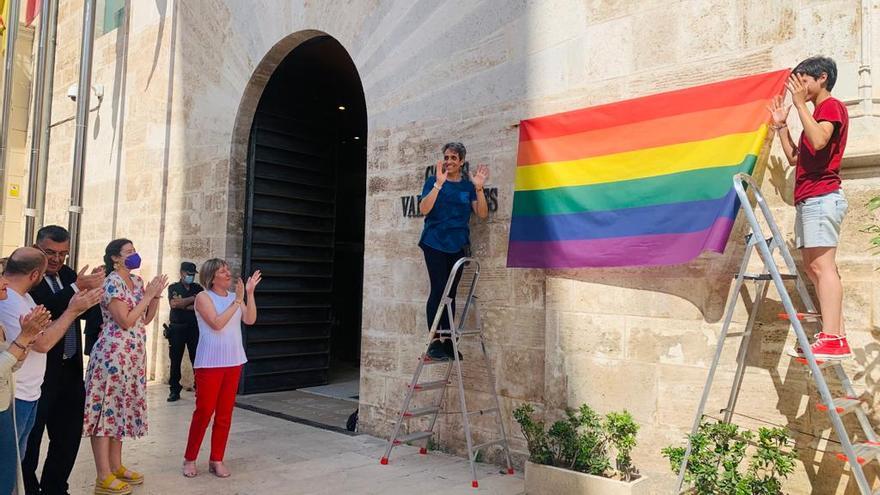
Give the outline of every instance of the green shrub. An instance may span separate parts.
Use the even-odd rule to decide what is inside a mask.
[[[531,462],[558,467],[595,475],[610,477],[616,474],[628,482],[639,474],[632,464],[631,453],[636,444],[636,435],[639,428],[628,412],[610,413],[603,418],[588,406],[583,404],[578,410],[566,409],[564,418],[554,422],[548,429],[543,421],[534,419],[535,409],[529,404],[524,404],[514,411],[514,417],[519,424],[526,439]],[[610,452],[612,448],[616,453],[615,462],[616,470],[611,469]]]
[[[684,480],[693,487],[697,495],[778,495],[782,493],[782,482],[794,469],[795,452],[789,446],[791,441],[783,428],[759,428],[757,434],[747,430],[741,430],[735,424],[707,421],[702,423],[696,434],[690,436],[692,450]],[[670,447],[662,449],[662,455],[668,458],[673,472],[678,474],[685,452],[685,447]],[[744,463],[752,443],[754,448],[748,461]]]

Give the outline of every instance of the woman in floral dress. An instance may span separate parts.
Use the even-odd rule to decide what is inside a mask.
[[[106,275],[101,306],[103,321],[101,332],[91,352],[85,381],[86,397],[84,416],[84,436],[90,437],[97,473],[95,495],[122,495],[131,493],[131,485],[144,483],[144,475],[126,468],[122,463],[122,444],[124,438],[137,438],[147,434],[146,401],[146,325],[155,317],[163,289],[167,284],[167,277],[160,274],[145,286],[143,279],[130,272],[140,267],[141,260],[132,243],[126,239],[118,239],[110,242],[106,248],[104,258]]]

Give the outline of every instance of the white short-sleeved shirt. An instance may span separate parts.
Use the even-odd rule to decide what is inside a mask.
[[[198,310],[195,311],[199,330],[199,339],[193,368],[209,368],[238,366],[247,362],[246,354],[243,346],[241,329],[242,321],[242,313],[239,307],[235,313],[221,330],[213,330],[204,320]],[[206,290],[205,293],[209,296],[217,314],[223,313],[235,300],[235,293],[230,291],[226,296],[221,296],[211,290]]]
[[[15,398],[20,400],[35,401],[41,397],[41,386],[43,382],[46,368],[46,354],[31,349],[28,353],[19,370],[14,373],[15,381]],[[29,294],[21,295],[10,286],[7,291],[7,298],[0,301],[0,323],[5,328],[7,342],[11,342],[18,337],[21,332],[19,317],[27,314],[37,305]]]

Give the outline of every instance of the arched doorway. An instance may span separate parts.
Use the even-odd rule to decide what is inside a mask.
[[[280,61],[266,82],[252,119],[247,156],[246,202],[242,264],[245,274],[260,269],[264,278],[256,293],[260,308],[257,322],[245,329],[245,344],[249,361],[244,370],[240,392],[249,393],[286,390],[326,384],[333,378],[356,380],[360,352],[366,176],[366,106],[358,71],[346,51],[334,38],[321,34],[301,42]]]

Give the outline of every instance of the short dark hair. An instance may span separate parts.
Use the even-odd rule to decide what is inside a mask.
[[[47,238],[55,242],[65,242],[70,240],[70,234],[66,228],[56,225],[47,225],[38,230],[36,237],[36,242],[39,242]]]
[[[47,262],[46,256],[40,251],[34,248],[16,248],[6,260],[3,275],[28,275],[34,271],[43,269]]]
[[[826,84],[826,90],[831,91],[835,85],[838,73],[836,63],[830,57],[820,56],[815,56],[806,59],[798,64],[792,71],[795,75],[805,74],[817,79],[824,73],[827,75]]]
[[[444,153],[448,150],[455,152],[458,156],[460,160],[464,160],[466,156],[466,148],[464,144],[460,142],[451,142],[445,144],[442,149],[440,153]]]

